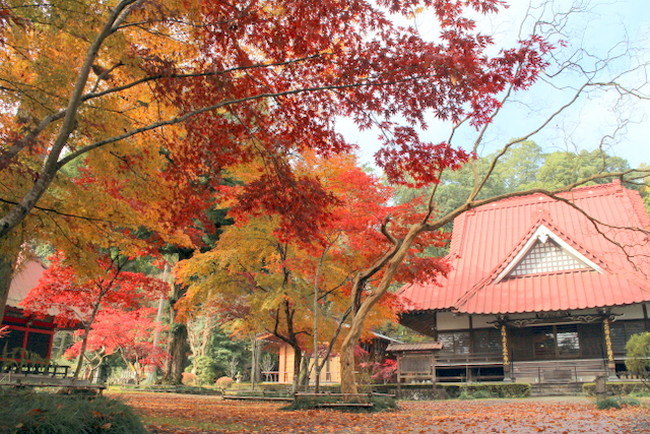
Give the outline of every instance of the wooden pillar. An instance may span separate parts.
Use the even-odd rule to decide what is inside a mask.
[[[22,346],[22,350],[21,359],[30,357],[30,355],[28,355],[28,346],[29,332],[31,325],[29,320],[25,325],[23,339],[21,346]]]
[[[397,358],[397,398],[401,397],[401,384],[402,380],[401,375],[401,367],[402,363],[403,355],[402,353],[398,353]]]
[[[402,378],[401,377],[401,368],[403,356],[402,353],[398,353],[397,358],[397,380],[398,384],[401,383]]]
[[[437,382],[436,375],[436,359],[434,354],[433,353],[433,349],[432,352],[430,356],[430,371],[432,384],[435,389],[436,380]]]
[[[611,337],[611,319],[608,317],[603,317],[603,331],[605,343],[605,347],[607,360],[607,368],[610,379],[617,379],[613,348]]]
[[[431,329],[432,327],[432,335],[433,339],[437,341],[438,339],[438,326],[437,315],[437,311],[434,311],[433,313],[432,324]]]
[[[509,354],[508,336],[507,329],[505,323],[501,323],[500,327],[501,337],[502,351],[502,355],[504,375],[504,381],[513,381],[511,369],[511,362]]]

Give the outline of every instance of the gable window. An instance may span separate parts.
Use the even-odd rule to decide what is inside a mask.
[[[567,252],[552,240],[548,239],[544,242],[538,240],[528,253],[511,272],[509,276],[518,276],[539,273],[590,268],[588,266]]]
[[[602,268],[581,253],[545,226],[541,224],[511,261],[497,276],[494,283],[498,283],[504,279],[534,274],[575,270],[592,270],[602,274]]]

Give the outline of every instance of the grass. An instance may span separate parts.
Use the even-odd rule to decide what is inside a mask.
[[[0,432],[10,434],[16,433],[45,434],[82,434],[86,433],[133,434],[146,433],[144,426],[131,408],[119,401],[103,397],[70,396],[32,391],[1,390],[0,395]]]
[[[596,401],[596,405],[598,409],[602,410],[609,409],[619,409],[623,407],[630,406],[640,406],[640,401],[634,398],[616,397],[609,397]]]

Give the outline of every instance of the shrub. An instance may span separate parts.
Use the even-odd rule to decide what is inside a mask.
[[[193,385],[197,384],[197,377],[195,374],[188,372],[183,372],[182,375],[182,379],[181,381],[183,385]]]
[[[211,384],[215,381],[217,367],[216,363],[214,359],[208,356],[199,356],[193,361],[193,365],[195,369],[197,380],[198,385],[206,384]]]
[[[458,399],[464,391],[466,397],[472,396],[465,399],[483,399],[488,397],[497,398],[521,398],[530,396],[531,386],[526,383],[476,383],[470,384],[448,383],[438,383],[433,386],[429,384],[403,384],[399,385],[399,398],[404,399],[424,400],[437,399]],[[373,390],[378,392],[398,394],[398,384],[386,384],[384,385],[374,385]],[[481,392],[476,395],[477,391]]]
[[[646,386],[650,388],[650,332],[646,332],[633,335],[628,341],[626,345],[626,360],[625,362],[627,370],[634,375],[638,376]]]
[[[621,395],[642,394],[643,392],[647,392],[647,390],[642,383],[636,382],[620,382],[607,382],[607,393],[611,395]],[[582,387],[583,391],[586,395],[593,396],[595,395],[595,383],[585,383]]]
[[[596,401],[596,405],[598,409],[602,410],[611,409],[619,409],[626,406],[639,406],[640,402],[636,399],[632,398],[609,397]]]
[[[133,434],[146,433],[144,426],[130,408],[121,402],[103,397],[98,397],[91,399],[73,396],[67,396],[29,391],[0,390],[0,400],[3,404],[0,408],[0,432],[4,433],[59,434],[94,433],[116,433]]]
[[[530,396],[530,385],[523,383],[485,383],[483,384],[478,384],[460,385],[454,390],[450,385],[441,387],[447,387],[447,393],[451,398],[460,397],[464,393],[472,399],[501,398],[520,398]]]
[[[234,382],[235,381],[231,378],[226,376],[223,376],[216,380],[216,386],[223,391],[231,387]]]
[[[485,399],[491,398],[493,397],[488,389],[479,389],[472,391],[465,389],[461,391],[461,392],[458,398],[462,400]]]
[[[608,397],[608,398],[601,399],[595,402],[598,409],[602,410],[614,408],[617,409],[621,408],[617,398],[612,397]]]

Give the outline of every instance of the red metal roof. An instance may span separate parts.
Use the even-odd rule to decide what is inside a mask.
[[[455,220],[449,257],[453,270],[438,286],[433,284],[416,284],[405,287],[402,291],[408,310],[452,309],[459,312],[484,314],[550,311],[602,307],[650,301],[650,277],[642,272],[650,272],[650,236],[634,228],[650,229],[650,221],[638,192],[623,188],[618,181],[610,184],[582,187],[560,196],[568,202],[551,199],[542,193],[507,199],[480,207],[463,214]],[[542,224],[567,245],[596,266],[596,268],[543,273],[498,279],[499,274],[505,270]],[[588,216],[601,223],[594,223]]]
[[[29,291],[37,285],[45,270],[45,269],[41,263],[37,261],[29,261],[19,268],[18,272],[14,275],[10,284],[7,305],[15,307],[19,307],[20,302],[26,297]]]
[[[441,341],[437,341],[435,342],[406,343],[392,343],[387,346],[386,351],[391,352],[414,352],[421,351],[440,350],[444,347]]]

